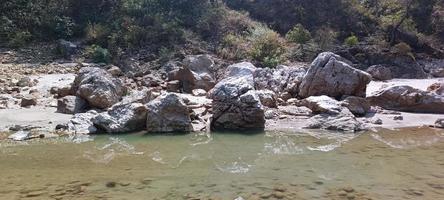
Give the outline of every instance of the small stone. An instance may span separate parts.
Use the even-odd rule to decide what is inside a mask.
[[[192,89],[192,94],[195,96],[206,96],[207,92],[205,90],[201,89],[194,89],[193,91]]]
[[[37,100],[35,96],[31,95],[25,95],[22,99],[20,104],[22,108],[23,107],[28,107],[37,105]]]
[[[116,182],[111,181],[106,183],[106,187],[111,188],[117,187],[115,186],[117,185]]]
[[[400,121],[404,120],[403,116],[396,116],[392,119],[396,121]]]
[[[382,125],[383,123],[382,119],[378,118],[374,119],[373,120],[372,118],[371,123],[377,125]]]
[[[355,190],[351,187],[347,187],[343,189],[345,192],[350,193],[354,192]]]

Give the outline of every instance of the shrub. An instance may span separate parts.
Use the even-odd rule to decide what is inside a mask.
[[[393,47],[394,52],[401,55],[408,55],[412,52],[412,48],[407,44],[403,42],[402,42],[400,43],[399,43],[394,46]]]
[[[111,56],[108,50],[97,45],[92,45],[86,49],[86,56],[94,61],[94,62],[99,63],[110,63],[111,59]]]
[[[88,23],[88,24],[85,29],[85,33],[86,41],[91,44],[95,44],[106,45],[108,41],[108,36],[110,32],[104,25],[92,23]]]
[[[30,32],[26,31],[22,31],[14,34],[13,35],[10,39],[8,45],[12,47],[16,48],[24,46],[29,42],[31,41],[32,36]]]
[[[261,65],[265,67],[274,67],[282,61],[285,50],[284,44],[278,33],[275,32],[264,26],[259,26],[254,29],[249,39],[251,42],[251,47],[250,54],[251,58],[257,62]]]
[[[353,35],[348,37],[344,40],[344,44],[348,46],[354,46],[358,44],[359,42],[358,36],[357,38],[355,35]]]
[[[286,39],[291,42],[293,42],[299,44],[305,44],[309,41],[311,40],[311,35],[309,31],[302,26],[304,25],[298,24],[290,30],[286,35]]]
[[[322,50],[326,50],[330,49],[335,42],[338,35],[338,33],[334,31],[334,30],[328,27],[322,27],[318,29],[315,34],[315,41],[319,46]]]

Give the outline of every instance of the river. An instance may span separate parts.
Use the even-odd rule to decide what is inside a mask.
[[[256,134],[234,134],[227,133],[176,135],[145,135],[141,133],[128,135],[100,135],[89,138],[80,137],[72,138],[67,137],[21,142],[0,141],[0,167],[1,171],[0,188],[0,199],[208,199],[361,199],[444,199],[444,131],[427,128],[412,128],[396,130],[382,130],[357,134],[347,134],[331,132],[294,133],[272,132]]]

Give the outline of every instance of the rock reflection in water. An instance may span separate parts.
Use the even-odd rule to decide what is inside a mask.
[[[179,135],[175,136],[145,135],[94,136],[93,141],[74,143],[69,138],[33,141],[29,141],[25,144],[5,141],[0,142],[0,166],[4,172],[0,184],[0,199],[189,199],[354,199],[443,199],[444,156],[444,131],[427,128],[420,129],[380,130],[376,133],[350,134],[340,134],[332,132],[315,132],[307,134],[270,132],[265,134],[247,135],[214,133],[210,135],[204,134]]]

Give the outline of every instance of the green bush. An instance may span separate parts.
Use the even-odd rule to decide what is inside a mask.
[[[108,50],[97,45],[92,45],[86,49],[86,56],[94,61],[94,62],[99,63],[110,63],[111,59],[111,56]]]
[[[8,45],[15,48],[22,47],[26,45],[27,43],[31,41],[32,36],[30,32],[26,31],[21,31],[23,32],[18,32],[12,35],[12,36],[9,41]]]
[[[348,46],[354,46],[358,44],[359,42],[359,41],[358,37],[357,37],[353,35],[348,37],[344,40],[344,44]]]
[[[330,49],[336,41],[337,36],[338,38],[338,33],[332,29],[328,27],[325,26],[320,28],[316,31],[314,39],[317,44],[318,44],[319,48],[325,51]]]
[[[275,67],[281,62],[283,58],[283,54],[285,53],[285,47],[283,42],[278,33],[275,32],[264,26],[259,26],[254,29],[249,39],[251,41],[251,45],[250,54],[251,58],[259,64],[265,67]]]
[[[311,36],[310,32],[306,29],[305,29],[303,25],[299,24],[298,24],[290,30],[286,35],[286,39],[291,42],[293,42],[299,44],[305,44],[309,41],[311,40]]]

